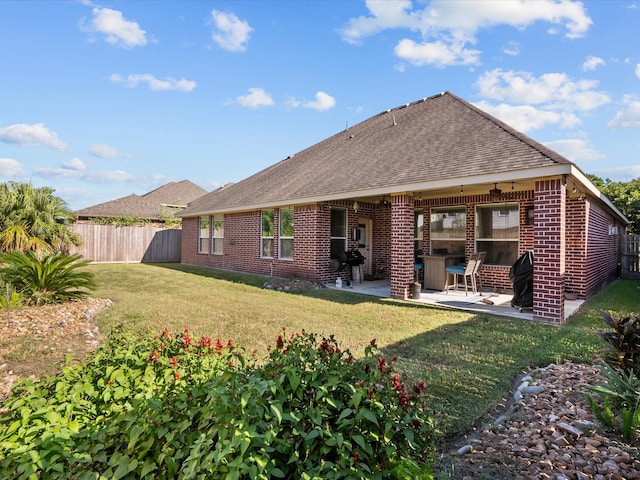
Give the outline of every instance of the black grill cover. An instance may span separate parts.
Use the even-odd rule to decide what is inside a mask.
[[[510,304],[514,307],[527,308],[533,308],[533,252],[526,252],[511,266],[509,277],[513,285],[514,296]]]

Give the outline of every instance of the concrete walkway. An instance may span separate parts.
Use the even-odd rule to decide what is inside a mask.
[[[518,311],[519,309],[511,306],[512,294],[500,294],[489,292],[482,292],[466,295],[464,291],[453,291],[443,292],[431,290],[423,290],[419,299],[408,299],[411,301],[440,307],[444,307],[467,311],[528,320],[533,320],[533,314],[531,310]],[[388,280],[377,280],[375,281],[365,281],[348,286],[343,286],[340,290],[386,298],[390,298],[390,284]],[[565,300],[565,320],[575,313],[583,303],[583,300]],[[327,287],[337,289],[334,284],[328,284]]]

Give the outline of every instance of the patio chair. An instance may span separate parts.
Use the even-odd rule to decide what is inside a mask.
[[[478,258],[476,264],[476,270],[474,274],[474,275],[476,282],[476,287],[483,288],[480,273],[480,269],[482,266],[486,258],[487,253],[486,251],[484,252],[479,252],[478,254]]]
[[[419,281],[422,285],[421,273],[424,269],[424,261],[422,258],[422,251],[419,249],[416,253],[414,260],[414,281]]]
[[[467,296],[469,287],[471,287],[472,293],[477,294],[476,279],[476,267],[478,260],[478,254],[476,253],[470,255],[468,262],[463,265],[458,265],[446,267],[446,275],[445,294],[450,290],[459,290],[459,281],[458,277],[462,277],[465,290],[465,296]],[[453,278],[453,285],[448,284],[451,277]]]

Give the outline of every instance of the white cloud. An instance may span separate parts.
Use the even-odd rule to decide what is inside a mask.
[[[597,151],[594,146],[587,141],[582,139],[563,139],[547,142],[543,142],[546,146],[559,153],[568,159],[574,162],[593,161],[603,159],[607,156]]]
[[[152,91],[164,91],[168,90],[179,91],[191,91],[195,89],[197,85],[196,82],[183,79],[177,80],[167,76],[164,80],[157,79],[152,74],[132,74],[125,77],[119,74],[112,74],[109,79],[115,83],[123,83],[128,87],[135,88],[141,83],[146,83]]]
[[[67,149],[67,145],[58,139],[57,133],[49,130],[42,123],[30,125],[26,124],[15,124],[0,129],[0,141],[17,144],[25,146],[41,146],[57,150],[62,151]]]
[[[640,63],[638,64],[637,64],[635,69],[635,73],[638,78],[640,78]]]
[[[536,22],[547,22],[555,27],[564,26],[567,38],[576,38],[584,35],[592,23],[584,8],[582,2],[570,0],[531,0],[511,1],[479,0],[464,2],[445,0],[432,0],[425,9],[413,8],[413,3],[409,0],[390,1],[386,0],[367,0],[366,5],[369,11],[369,15],[352,18],[341,31],[343,40],[353,44],[361,43],[364,38],[392,28],[411,30],[421,37],[418,39],[402,39],[396,48],[396,54],[417,65],[435,64],[440,66],[449,65],[467,65],[479,62],[479,51],[468,49],[466,44],[475,44],[477,31],[497,25],[506,25],[521,29]]]
[[[601,106],[610,102],[609,96],[605,93],[594,90],[598,85],[598,81],[588,80],[573,81],[564,73],[549,73],[536,77],[527,72],[504,71],[500,69],[484,72],[479,78],[476,85],[482,96],[497,100],[515,103],[544,105],[547,109],[575,111],[589,111]]]
[[[464,43],[447,43],[440,41],[418,43],[408,39],[402,39],[394,49],[396,56],[417,66],[421,66],[431,64],[441,67],[452,65],[475,65],[479,63],[480,51],[468,49],[464,48]]]
[[[123,17],[122,12],[106,8],[93,8],[92,12],[93,18],[89,26],[83,26],[83,30],[104,34],[108,43],[124,48],[129,48],[139,46],[143,46],[147,43],[146,32],[140,28],[137,22],[128,20]]]
[[[640,99],[636,96],[626,96],[624,102],[627,106],[627,108],[617,112],[616,117],[607,124],[610,129],[637,128],[640,128]]]
[[[302,104],[306,108],[314,109],[318,111],[325,111],[330,109],[334,107],[336,103],[335,99],[331,96],[323,91],[316,92],[315,101],[312,101]]]
[[[398,0],[393,2],[385,0],[368,0],[365,2],[371,16],[362,16],[350,19],[346,27],[341,30],[342,38],[349,43],[358,44],[364,38],[378,33],[381,31],[392,28],[401,28],[418,29],[421,25],[420,20],[418,15],[410,12],[412,5],[411,0]]]
[[[635,179],[640,178],[640,165],[630,165],[626,166],[611,168],[603,168],[595,170],[591,173],[597,174],[600,178],[607,178],[614,181],[618,181],[627,182]]]
[[[512,56],[516,56],[520,54],[520,46],[519,42],[511,41],[503,48],[503,52],[508,55]]]
[[[125,154],[120,153],[116,148],[108,145],[102,144],[93,144],[89,151],[90,154],[96,157],[105,159],[110,158],[121,158],[126,157],[130,159],[131,155]]]
[[[73,158],[67,162],[63,163],[62,166],[63,168],[71,170],[81,171],[85,170],[85,166],[83,162],[79,158],[75,157],[77,158]]]
[[[113,183],[120,183],[134,181],[136,177],[124,171],[119,170],[107,171],[92,171],[67,168],[63,164],[62,168],[38,168],[34,170],[34,173],[41,177],[46,179],[59,178],[76,179],[98,184]]]
[[[583,71],[591,71],[596,69],[597,67],[605,65],[605,61],[601,58],[594,56],[588,56],[582,66]]]
[[[5,178],[18,178],[24,176],[24,171],[21,166],[19,162],[13,159],[0,157],[0,172],[2,172],[0,175]]]
[[[240,20],[236,15],[215,10],[211,10],[211,15],[215,29],[212,35],[212,39],[222,48],[234,52],[238,52],[245,51],[250,34],[253,30],[246,21]]]
[[[298,108],[302,105],[302,101],[299,100],[294,97],[291,96],[286,99],[285,104],[288,109],[293,109]]]
[[[243,106],[251,108],[257,108],[265,106],[270,106],[274,104],[274,102],[272,98],[266,91],[261,88],[249,88],[249,94],[245,96],[241,96],[237,97],[237,103]]]
[[[560,126],[562,128],[567,128],[575,126],[581,123],[580,119],[574,114],[566,112],[558,112],[536,108],[529,105],[524,105],[514,106],[506,104],[493,105],[485,101],[475,102],[476,106],[486,112],[496,117],[517,130],[523,132],[541,128],[546,125],[553,124]]]

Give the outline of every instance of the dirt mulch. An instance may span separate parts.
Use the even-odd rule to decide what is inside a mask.
[[[62,304],[48,305],[1,312],[0,321],[0,401],[6,398],[13,384],[20,377],[35,378],[58,372],[64,363],[66,355],[76,359],[82,359],[100,344],[102,338],[94,319],[97,313],[111,305],[111,299],[86,298],[81,300],[66,302]]]

